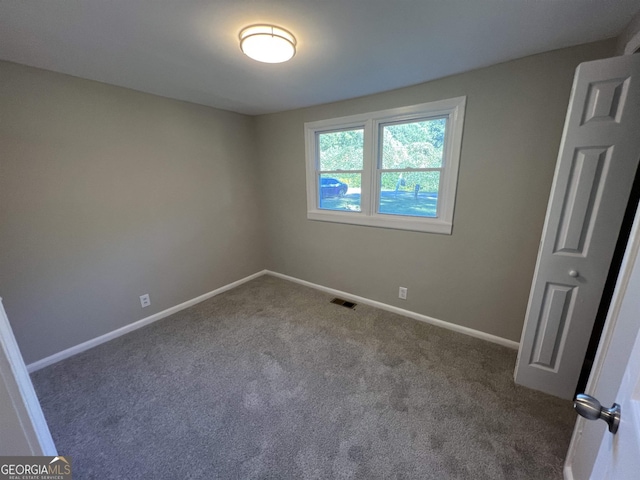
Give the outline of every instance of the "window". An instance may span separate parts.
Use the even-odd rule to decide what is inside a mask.
[[[452,228],[463,121],[466,98],[460,97],[425,104],[315,122],[305,124],[308,218],[314,220],[449,234]]]

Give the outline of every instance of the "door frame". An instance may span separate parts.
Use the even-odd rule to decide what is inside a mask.
[[[605,402],[611,400],[604,397],[605,391],[614,398],[617,391],[616,387],[614,392],[612,386],[598,390],[598,386],[605,366],[605,359],[613,341],[615,331],[625,295],[627,294],[633,268],[640,253],[640,204],[636,210],[633,227],[625,251],[624,259],[620,269],[614,293],[608,310],[607,317],[600,340],[585,392]],[[564,467],[564,478],[568,480],[574,479],[573,470],[573,462],[578,446],[583,438],[583,431],[587,423],[585,418],[578,416],[576,422],[567,454]],[[640,330],[640,323],[634,332],[628,335],[631,339],[626,352],[618,348],[617,355],[628,359],[631,349]],[[611,382],[618,384],[619,380],[615,379]],[[595,457],[591,467],[595,464]]]
[[[0,455],[8,455],[57,456],[57,451],[44,416],[25,364],[21,354],[0,298],[0,382],[4,384],[3,395],[9,395],[7,399],[3,398],[1,414],[7,417],[8,424],[16,427],[10,429],[10,434],[17,445],[27,445],[29,451],[11,452],[0,452]]]

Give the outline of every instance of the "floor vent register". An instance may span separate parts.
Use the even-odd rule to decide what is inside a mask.
[[[334,298],[329,302],[331,303],[345,307],[350,309],[354,309],[355,308],[357,304],[343,299],[338,298]]]

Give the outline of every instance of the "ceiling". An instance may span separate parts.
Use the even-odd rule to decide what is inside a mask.
[[[0,59],[12,61],[168,97],[248,114],[269,113],[335,101],[398,88],[541,52],[617,36],[640,8],[639,0],[291,0],[1,0],[0,5]],[[238,35],[243,26],[266,21],[290,30],[298,39],[297,55],[285,64],[262,64],[249,59],[239,50]]]

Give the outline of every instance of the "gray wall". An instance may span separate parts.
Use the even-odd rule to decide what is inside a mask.
[[[0,61],[0,294],[26,362],[30,363],[210,291],[264,268],[263,232],[260,221],[261,185],[255,172],[254,118]],[[138,296],[149,292],[152,305],[142,310]]]
[[[31,363],[266,268],[514,340],[519,339],[574,69],[579,62],[613,55],[614,40],[543,54],[396,91],[307,109],[253,118],[0,61],[0,294],[26,362]],[[468,96],[453,236],[449,236],[307,221],[306,208],[303,122],[425,102],[462,95]],[[141,310],[138,295],[151,293],[152,306]],[[408,301],[396,299],[399,285],[409,287]]]
[[[269,186],[265,203],[269,249],[267,263],[269,269],[516,341],[520,338],[532,277],[574,72],[579,62],[612,56],[616,43],[612,40],[542,54],[391,92],[311,108],[257,117],[257,140],[264,184]],[[330,118],[455,97],[467,95],[467,103],[453,232],[451,236],[310,221],[306,220],[304,122]],[[398,300],[398,286],[408,287],[408,300]]]

